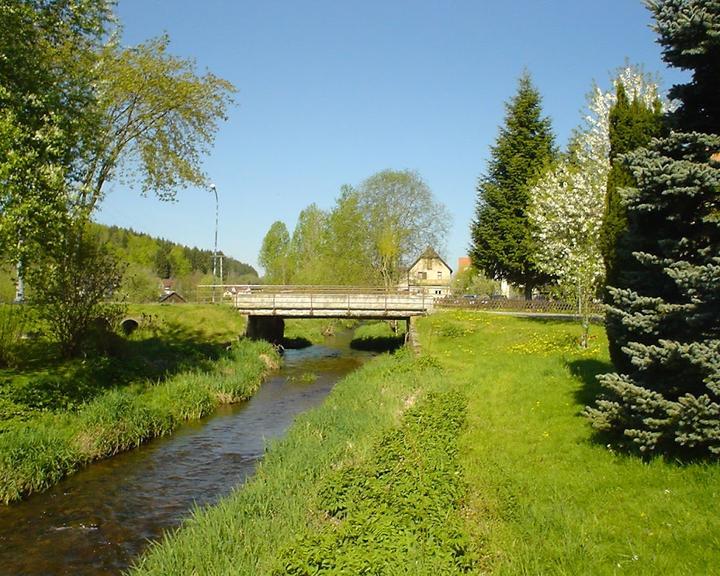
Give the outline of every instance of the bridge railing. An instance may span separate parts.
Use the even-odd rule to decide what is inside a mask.
[[[301,315],[344,314],[348,316],[380,314],[385,315],[397,315],[406,312],[413,314],[424,313],[433,308],[433,296],[418,294],[412,294],[406,291],[387,290],[374,287],[324,286],[306,286],[230,285],[206,285],[197,287],[204,290],[208,301],[214,288],[216,302],[224,302],[248,313],[288,313],[292,315]]]

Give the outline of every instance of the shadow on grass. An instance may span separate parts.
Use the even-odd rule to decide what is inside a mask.
[[[575,393],[575,400],[583,406],[589,405],[595,402],[600,394],[602,388],[597,379],[598,375],[613,371],[613,367],[610,362],[593,359],[577,359],[567,363],[570,373],[583,384]]]
[[[30,343],[23,351],[23,360],[17,368],[0,372],[0,395],[19,407],[32,411],[43,410],[68,410],[77,407],[109,389],[137,382],[141,387],[147,381],[161,381],[177,373],[193,369],[209,369],[213,361],[218,359],[225,351],[227,344],[209,341],[202,332],[175,325],[167,325],[159,335],[136,334],[130,340],[114,335],[100,353],[96,350],[86,349],[84,358],[62,359],[55,344],[41,341]]]
[[[355,350],[381,352],[392,352],[403,346],[405,341],[405,334],[395,336],[365,337],[353,339],[350,343],[350,347]]]
[[[615,454],[630,458],[639,458],[645,461],[649,461],[658,458],[671,465],[682,466],[710,461],[715,462],[717,457],[709,454],[701,448],[695,449],[683,448],[672,441],[660,446],[656,453],[644,453],[619,430],[615,432],[605,432],[594,429],[589,440],[592,444],[610,448]],[[616,371],[610,362],[591,359],[579,359],[567,363],[571,373],[582,385],[575,393],[575,399],[582,407],[594,405],[596,400],[601,396],[603,389],[597,379],[598,375]],[[586,425],[591,426],[589,420]]]

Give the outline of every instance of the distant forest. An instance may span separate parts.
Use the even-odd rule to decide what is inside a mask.
[[[123,289],[131,301],[155,301],[161,293],[160,281],[164,279],[173,279],[173,289],[184,296],[192,298],[195,287],[199,284],[212,284],[212,250],[204,250],[194,247],[189,247],[161,238],[155,238],[147,234],[136,232],[131,229],[93,224],[93,227],[100,239],[113,249],[120,260],[127,263]],[[228,256],[223,256],[223,283],[237,284],[258,283],[258,273],[253,267]]]

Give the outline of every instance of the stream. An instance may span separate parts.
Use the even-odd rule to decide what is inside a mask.
[[[91,465],[45,492],[8,506],[0,506],[0,574],[4,576],[37,575],[101,575],[122,573],[148,545],[149,541],[159,539],[165,531],[176,527],[191,514],[193,507],[211,505],[228,494],[249,476],[264,453],[267,440],[282,436],[297,415],[321,403],[337,381],[369,358],[369,353],[349,349],[350,334],[341,334],[320,345],[286,352],[282,369],[266,381],[252,399],[245,403],[222,407],[212,416],[182,427],[169,437],[155,440],[137,449]],[[302,376],[315,375],[315,380]]]

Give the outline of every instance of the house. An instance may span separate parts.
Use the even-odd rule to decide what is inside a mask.
[[[162,296],[159,300],[160,303],[167,304],[178,304],[185,303],[186,299],[181,296],[181,295],[174,291],[170,291]]]
[[[470,267],[472,266],[471,258],[467,256],[463,256],[458,258],[458,270],[457,268],[458,273],[460,273],[464,271]]]
[[[442,297],[450,295],[450,287],[452,275],[452,270],[447,264],[432,247],[428,246],[424,252],[418,257],[408,270],[407,279],[408,289],[410,293],[431,295],[437,297]]]

